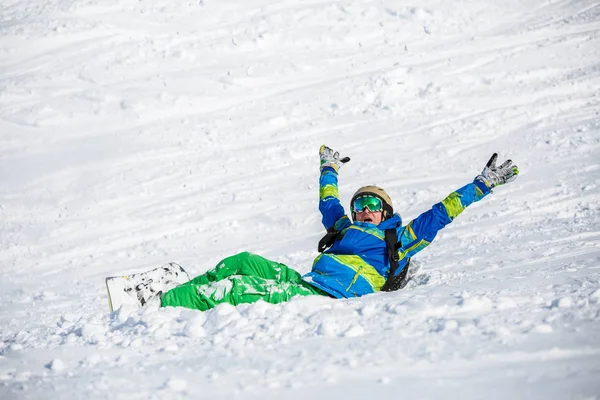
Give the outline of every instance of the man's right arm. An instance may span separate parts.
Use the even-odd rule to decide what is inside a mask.
[[[337,172],[328,166],[324,168],[321,168],[319,198],[319,210],[322,215],[322,222],[325,228],[328,229],[332,227],[337,221],[344,217],[347,219],[344,208],[339,199]]]
[[[345,215],[345,211],[339,199],[338,182],[338,170],[342,165],[350,160],[347,156],[341,160],[338,153],[324,145],[319,149],[320,159],[319,202],[319,209],[322,215],[322,223],[327,230],[332,227],[337,223],[335,228],[339,230],[339,225],[349,221],[349,218]]]

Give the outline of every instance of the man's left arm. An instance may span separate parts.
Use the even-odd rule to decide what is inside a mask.
[[[473,182],[468,184],[453,192],[440,202],[436,204],[429,210],[418,216],[405,227],[399,229],[398,238],[402,246],[399,251],[401,258],[410,257],[428,246],[434,239],[438,232],[450,223],[470,205],[475,202],[479,201],[492,192],[494,187],[513,181],[517,176],[519,172],[518,168],[512,164],[512,160],[508,160],[499,167],[495,165],[497,154],[495,153],[486,165],[481,174],[476,177]]]

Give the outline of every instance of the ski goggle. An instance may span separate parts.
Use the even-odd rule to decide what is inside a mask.
[[[352,204],[352,208],[353,212],[362,212],[366,208],[372,212],[377,212],[383,210],[383,204],[381,200],[377,197],[369,195],[364,195],[366,196],[361,196],[355,199]]]

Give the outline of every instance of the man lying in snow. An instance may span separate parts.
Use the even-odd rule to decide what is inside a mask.
[[[251,253],[244,252],[224,259],[213,269],[160,295],[161,306],[180,306],[205,311],[223,302],[235,305],[263,300],[275,304],[286,301],[295,296],[321,295],[337,298],[348,298],[361,296],[371,293],[398,289],[406,283],[407,274],[410,257],[427,247],[435,237],[437,232],[453,221],[466,207],[488,195],[494,187],[514,180],[519,172],[517,167],[509,160],[496,167],[497,154],[493,155],[482,172],[472,182],[453,192],[442,201],[404,226],[399,214],[394,214],[391,199],[383,189],[375,186],[363,186],[353,196],[350,205],[350,219],[340,201],[338,191],[338,170],[349,158],[340,158],[338,153],[325,146],[320,147],[320,196],[319,209],[322,215],[322,221],[328,233],[319,244],[320,255],[315,259],[311,271],[303,276],[287,266]]]

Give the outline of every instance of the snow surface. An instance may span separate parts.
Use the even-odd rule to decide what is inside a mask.
[[[600,399],[600,3],[588,0],[441,1],[211,0],[2,0],[0,10],[0,399],[354,399],[439,398],[476,399]],[[323,232],[318,211],[318,147],[325,143],[353,160],[341,169],[340,192],[345,204],[358,186],[377,183],[387,189],[406,222],[476,176],[494,150],[520,166],[521,177],[467,210],[416,258],[423,267],[406,290],[349,300],[302,297],[280,305],[221,306],[206,313],[174,308],[121,309],[109,315],[103,277],[119,273],[140,272],[175,260],[196,276],[226,256],[246,249],[308,272]]]

